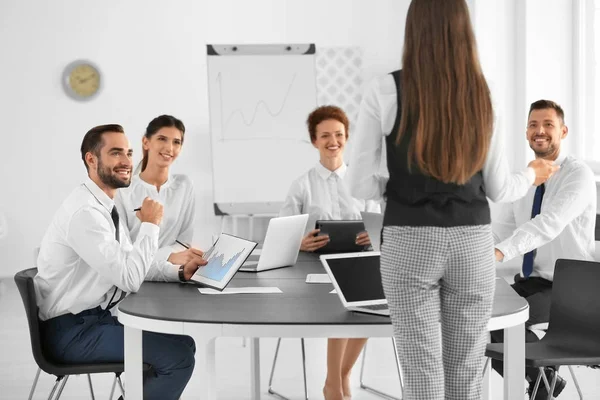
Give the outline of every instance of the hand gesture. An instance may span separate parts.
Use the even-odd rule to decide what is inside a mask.
[[[168,256],[168,261],[174,264],[179,265],[183,265],[195,259],[201,259],[204,253],[204,252],[198,249],[192,248],[190,248],[183,251],[171,253],[169,257]]]
[[[309,232],[302,240],[301,246],[300,250],[303,251],[312,252],[325,246],[330,240],[328,235],[317,235],[320,231],[320,229],[314,229]]]
[[[356,237],[356,241],[354,242],[358,245],[363,246],[370,246],[371,244],[371,242],[367,232],[361,232]]]
[[[184,265],[183,275],[185,280],[188,282],[198,269],[198,268],[207,264],[207,261],[201,258],[194,258]]]
[[[542,159],[537,159],[528,163],[528,167],[532,167],[536,175],[536,178],[534,182],[534,186],[538,186],[547,181],[560,167],[560,166],[552,164],[554,162]]]
[[[158,225],[161,223],[163,215],[163,205],[147,196],[143,201],[141,208],[136,212],[136,216],[142,221],[140,222],[146,222]]]

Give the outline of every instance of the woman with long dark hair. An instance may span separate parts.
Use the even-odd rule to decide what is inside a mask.
[[[140,221],[135,215],[135,209],[141,205],[144,198],[149,197],[164,205],[164,216],[160,226],[159,241],[159,249],[156,254],[155,261],[168,261],[176,265],[184,265],[195,259],[200,263],[201,251],[190,246],[194,233],[195,205],[194,187],[192,182],[185,174],[171,174],[170,168],[179,155],[183,145],[185,132],[185,127],[182,121],[170,115],[162,115],[153,119],[148,125],[142,139],[143,157],[139,174],[133,176],[129,187],[120,189],[115,198],[115,202],[122,220],[130,231],[131,238],[134,242],[141,225]],[[176,241],[191,247],[184,250]],[[175,267],[173,274],[178,278],[178,271]],[[171,269],[162,269],[167,272]]]
[[[494,249],[487,196],[494,201],[512,201],[524,196],[531,185],[543,183],[557,168],[546,162],[534,161],[522,172],[510,174],[499,134],[494,134],[494,117],[489,89],[481,69],[467,6],[464,0],[412,0],[406,20],[402,69],[377,79],[365,93],[358,120],[353,153],[349,159],[348,184],[353,196],[364,199],[378,199],[385,195],[387,201],[381,247],[381,275],[405,377],[404,400],[475,400],[481,398],[481,383],[486,327],[491,315],[495,284]],[[387,155],[389,177],[378,174],[383,150]]]

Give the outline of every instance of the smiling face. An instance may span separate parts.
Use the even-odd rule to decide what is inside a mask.
[[[149,138],[143,137],[143,147],[144,151],[147,151],[148,165],[155,166],[161,168],[168,168],[178,156],[181,150],[183,139],[183,135],[181,131],[174,127],[163,127]]]
[[[329,119],[323,121],[317,125],[315,134],[316,138],[313,142],[314,147],[319,150],[321,160],[324,160],[328,158],[342,157],[347,137],[347,133],[344,124],[337,120],[333,119]]]
[[[556,111],[552,108],[532,110],[529,116],[526,134],[527,139],[531,148],[535,152],[536,157],[555,161],[559,154],[561,141],[568,135],[568,128],[558,116]]]
[[[111,190],[129,186],[131,181],[132,163],[132,150],[128,140],[124,133],[112,132],[107,132],[102,135],[103,146],[101,148],[98,155],[88,152],[85,157],[89,167],[90,177],[106,189]]]

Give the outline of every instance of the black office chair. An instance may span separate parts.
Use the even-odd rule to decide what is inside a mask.
[[[551,400],[558,374],[559,366],[568,366],[574,378],[571,366],[576,365],[591,366],[600,364],[600,299],[597,294],[600,280],[600,263],[586,261],[559,259],[556,263],[555,268],[549,322],[547,333],[540,341],[533,343],[526,343],[526,365],[540,369],[532,397],[536,395],[542,378],[546,381],[546,377],[543,371],[544,367],[556,366],[557,371],[550,385],[548,400]],[[487,344],[486,356],[499,360],[503,360],[503,344],[499,343]],[[580,398],[584,398],[576,379],[575,382]]]
[[[36,300],[33,279],[37,272],[37,268],[30,268],[17,273],[14,278],[22,298],[27,317],[30,334],[31,345],[34,358],[39,367],[35,377],[29,398],[31,400],[33,396],[41,370],[49,374],[56,376],[56,380],[48,399],[52,399],[55,392],[58,390],[55,400],[59,399],[70,375],[74,375],[87,374],[92,399],[95,399],[91,378],[90,374],[103,373],[115,373],[115,381],[118,382],[124,398],[124,391],[120,376],[124,369],[124,363],[68,364],[62,364],[54,362],[44,354],[40,330],[40,324],[38,316],[38,308]],[[110,399],[112,399],[113,392],[112,391]],[[113,391],[115,386],[113,382]]]

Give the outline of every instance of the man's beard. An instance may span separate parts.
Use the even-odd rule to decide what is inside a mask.
[[[550,144],[545,151],[536,151],[532,146],[532,149],[534,152],[537,158],[544,158],[553,154],[556,152],[556,147]]]
[[[130,172],[129,179],[125,182],[113,174],[113,170],[109,167],[106,167],[99,158],[98,161],[98,168],[97,173],[100,179],[103,183],[109,187],[116,189],[130,186],[131,180],[131,174]]]

